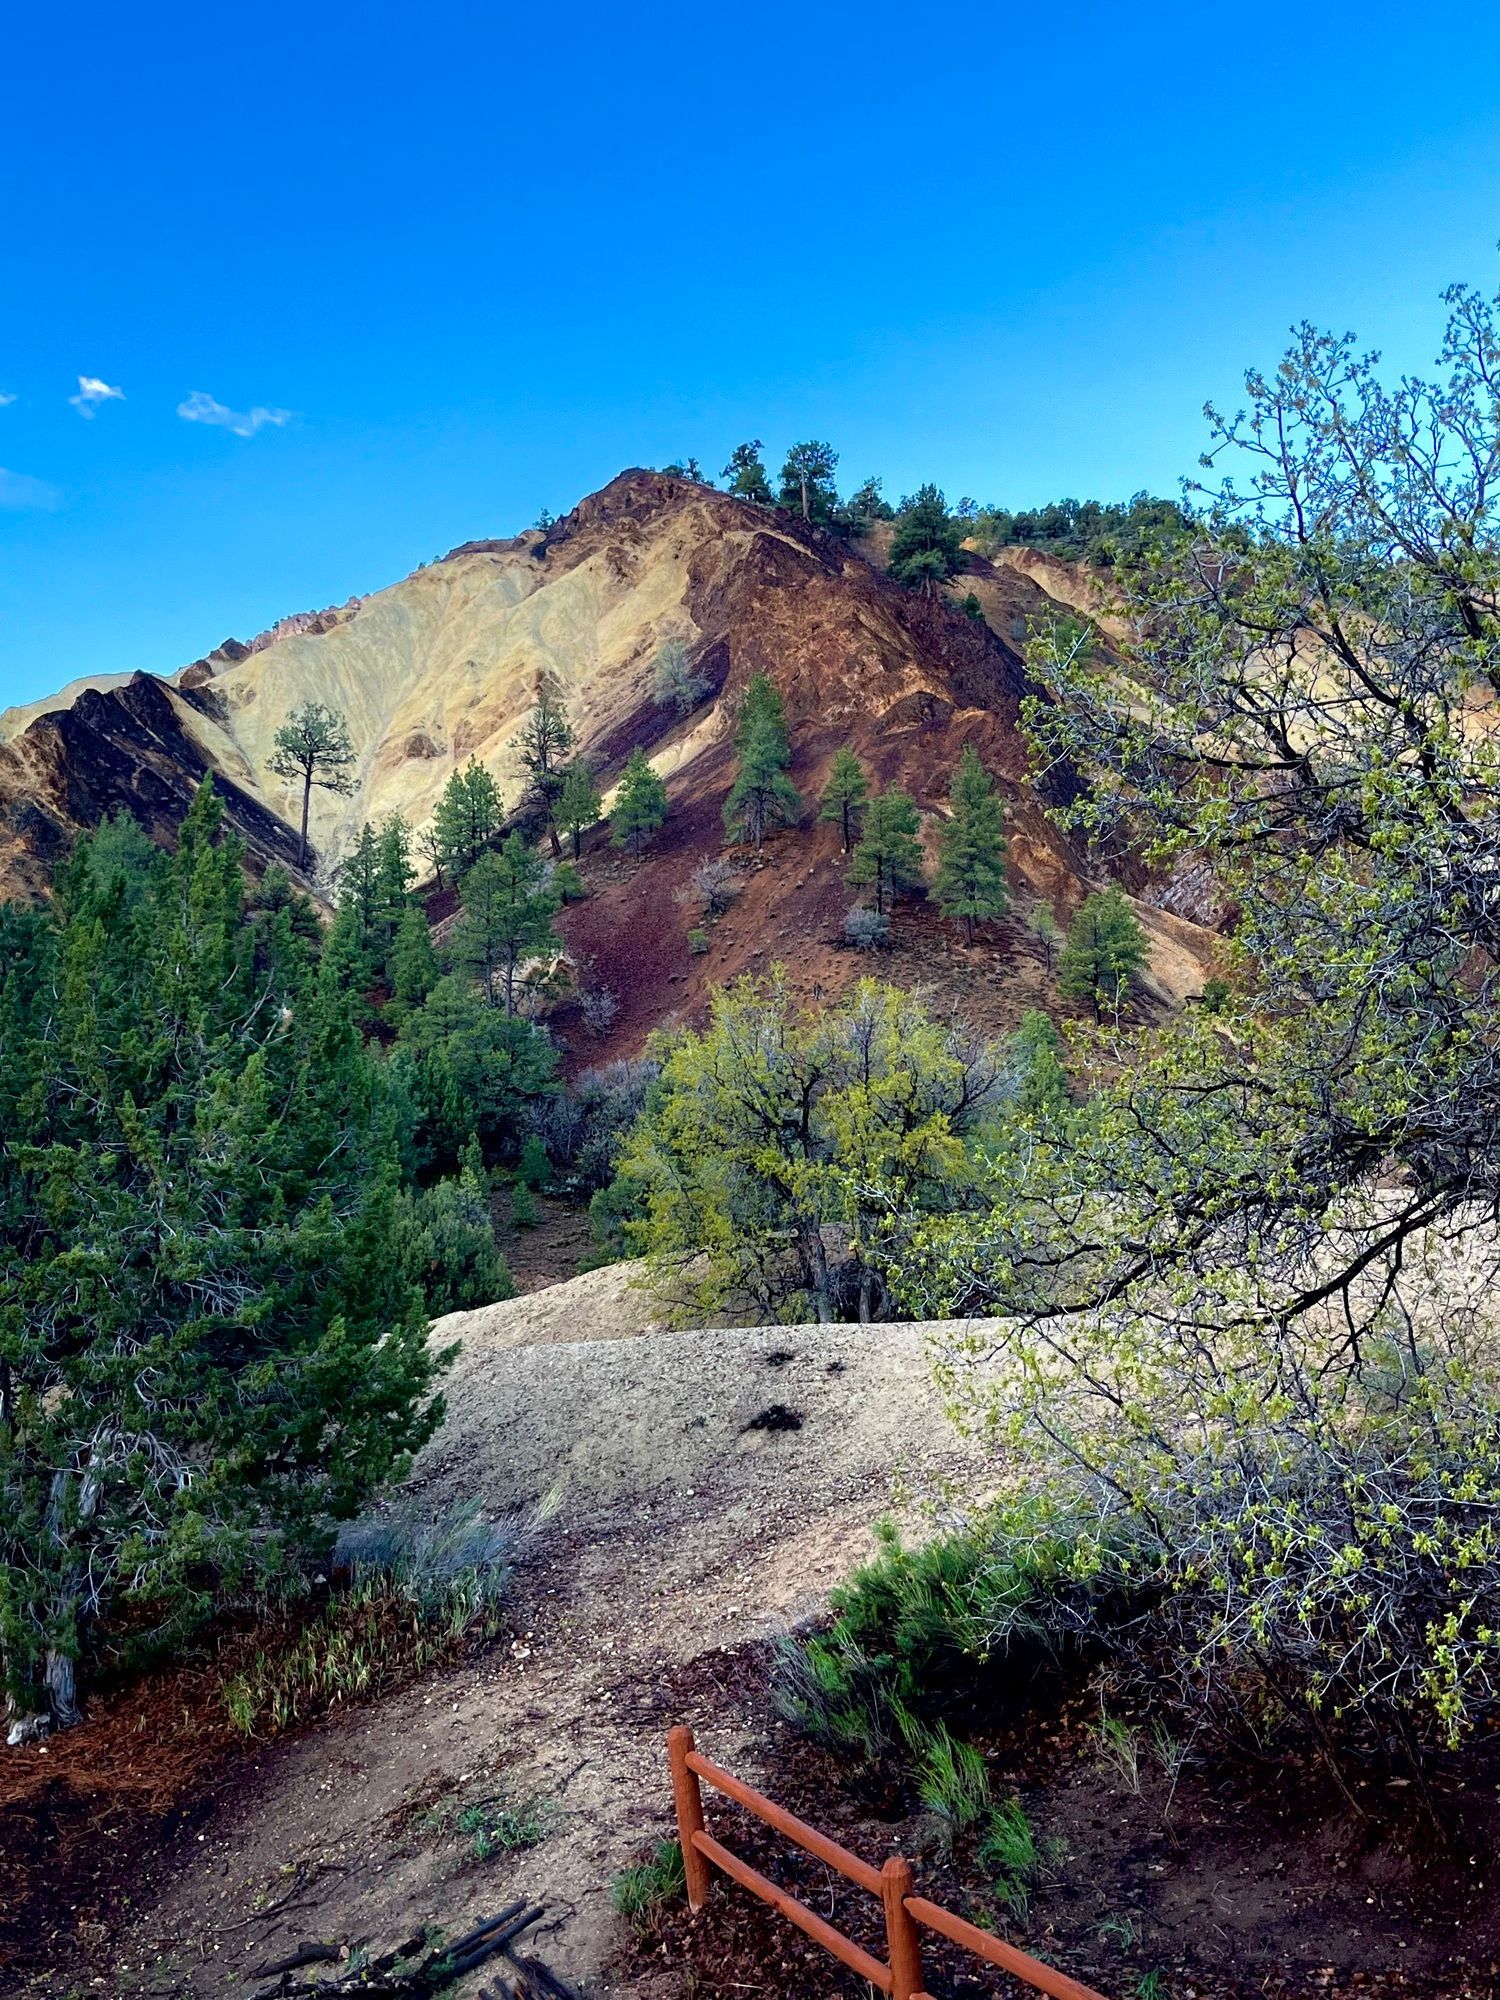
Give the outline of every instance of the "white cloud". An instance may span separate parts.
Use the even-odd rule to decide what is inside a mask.
[[[68,399],[70,403],[84,418],[92,418],[98,406],[109,400],[125,400],[122,388],[112,386],[101,379],[78,375],[78,393]]]
[[[236,436],[249,438],[266,426],[280,427],[289,421],[292,413],[288,410],[258,406],[244,412],[234,410],[202,391],[194,391],[177,406],[177,414],[184,420],[228,429]]]
[[[41,480],[0,467],[0,509],[13,511],[50,510],[60,505],[62,495],[58,489]]]
[[[0,393],[0,408],[6,407],[14,403],[19,399],[18,394],[14,393]]]

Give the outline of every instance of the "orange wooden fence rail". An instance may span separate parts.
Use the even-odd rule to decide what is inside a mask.
[[[914,1893],[911,1865],[900,1857],[890,1857],[879,1870],[697,1753],[691,1729],[678,1725],[668,1733],[671,1778],[690,1909],[701,1909],[710,1889],[710,1863],[769,1904],[839,1960],[894,2000],[930,2000],[923,1990],[921,1928],[930,1929],[1055,2000],[1102,2000],[1095,1991]],[[736,1802],[780,1834],[882,1902],[887,1936],[887,1960],[877,1959],[790,1894],[766,1878],[706,1831],[701,1788],[705,1785]]]

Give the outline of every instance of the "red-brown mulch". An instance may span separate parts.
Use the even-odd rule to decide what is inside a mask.
[[[875,1864],[896,1851],[912,1860],[919,1892],[1117,2000],[1296,2000],[1316,1995],[1348,2000],[1493,2000],[1500,1991],[1500,1898],[1493,1894],[1500,1828],[1493,1757],[1477,1751],[1464,1787],[1440,1801],[1452,1824],[1446,1841],[1420,1816],[1410,1787],[1364,1786],[1370,1817],[1354,1814],[1320,1771],[1293,1760],[1253,1771],[1213,1757],[1193,1758],[1172,1787],[1146,1748],[1138,1793],[1099,1756],[1096,1693],[1075,1683],[983,1742],[995,1799],[1020,1798],[1047,1859],[1027,1920],[1019,1923],[1001,1904],[969,1834],[951,1845],[901,1781],[859,1783],[830,1756],[766,1715],[751,1770],[744,1755],[727,1761],[772,1798]],[[868,1987],[752,1895],[717,1874],[709,1905],[696,1919],[678,1904],[622,1967],[653,2000],[785,1994],[868,2000]],[[729,1801],[706,1795],[710,1831],[878,1957],[884,1957],[884,1927],[874,1900],[795,1849]],[[926,1938],[925,1980],[936,2000],[1019,1994],[1023,1989],[943,1940]],[[700,1746],[714,1756],[712,1698],[698,1712]]]

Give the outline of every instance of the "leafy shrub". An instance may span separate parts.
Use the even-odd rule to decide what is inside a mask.
[[[517,1179],[532,1191],[543,1190],[551,1180],[552,1169],[545,1145],[538,1134],[533,1132],[525,1139],[517,1166]]]
[[[550,878],[552,888],[565,904],[585,900],[589,893],[583,877],[577,867],[572,862],[564,861],[553,865]]]
[[[708,952],[710,943],[707,931],[700,927],[696,927],[688,931],[687,940],[690,953],[694,955],[703,955]]]
[[[774,1690],[777,1711],[816,1740],[870,1765],[902,1746],[928,1761],[937,1783],[943,1778],[930,1753],[947,1718],[970,1716],[988,1700],[1002,1700],[1022,1689],[1039,1665],[1075,1654],[1123,1616],[1131,1600],[1119,1593],[1115,1565],[1103,1548],[1034,1502],[1027,1502],[909,1551],[889,1524],[879,1525],[880,1554],[832,1594],[833,1624],[828,1633],[780,1648]]]
[[[611,1181],[619,1145],[645,1103],[648,1090],[660,1071],[655,1061],[622,1060],[582,1072],[570,1091],[543,1098],[533,1109],[530,1123],[545,1145],[561,1191],[589,1195]]]
[[[676,1840],[661,1842],[647,1860],[627,1867],[615,1876],[611,1892],[613,1908],[640,1930],[650,1930],[658,1921],[667,1904],[685,1892],[685,1872],[681,1847]]]
[[[534,1191],[524,1179],[517,1179],[511,1191],[510,1216],[514,1228],[527,1230],[537,1227],[542,1217]]]

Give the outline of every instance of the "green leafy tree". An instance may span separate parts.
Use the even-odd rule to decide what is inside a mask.
[[[761,440],[755,439],[736,446],[722,474],[730,494],[741,499],[767,505],[773,504],[774,498],[761,454],[763,449]]]
[[[951,816],[939,833],[939,867],[935,887],[938,901],[946,916],[963,918],[967,942],[973,943],[975,920],[994,920],[1003,915],[1008,905],[1005,868],[1007,851],[1002,802],[973,745],[966,745],[950,791]]]
[[[452,773],[436,805],[432,825],[435,836],[435,853],[459,876],[471,869],[496,838],[503,820],[503,802],[494,778],[473,755],[465,767]]]
[[[764,672],[751,677],[742,702],[736,738],[737,772],[724,807],[724,821],[731,838],[750,838],[758,852],[770,825],[793,823],[801,813],[801,800],[788,775],[791,753],[782,698]]]
[[[865,811],[862,834],[853,854],[849,875],[851,882],[873,886],[875,912],[882,915],[891,901],[904,890],[917,886],[923,879],[923,858],[918,836],[920,821],[914,801],[903,789],[892,788],[873,797]]]
[[[863,767],[848,746],[841,746],[835,753],[821,798],[820,820],[840,826],[842,852],[848,854],[858,832],[862,812],[869,795],[869,782]]]
[[[583,833],[598,822],[602,813],[602,797],[591,767],[585,758],[578,757],[566,767],[557,800],[556,822],[570,837],[573,859],[580,859]]]
[[[1058,962],[1058,986],[1066,998],[1089,1001],[1098,1019],[1105,1007],[1118,1011],[1129,989],[1149,960],[1148,942],[1122,891],[1114,886],[1087,897],[1071,923]]]
[[[930,1020],[911,996],[867,980],[835,1007],[799,1012],[779,970],[768,983],[743,980],[715,995],[708,1029],[655,1041],[662,1072],[620,1154],[620,1183],[609,1207],[635,1213],[624,1234],[692,1324],[726,1306],[828,1319],[881,1317],[890,1309],[883,1271],[894,1250],[884,1220],[893,1212],[935,1212],[955,1203],[971,1169],[963,1138],[1004,1094],[1005,1054]]]
[[[220,1594],[326,1548],[334,1521],[349,1515],[428,1438],[438,1417],[421,1295],[388,1244],[399,1185],[399,1111],[288,896],[247,906],[241,845],[222,834],[221,809],[206,780],[182,826],[176,853],[141,872],[113,843],[81,845],[47,917],[0,918],[0,1669],[17,1734],[36,1713],[71,1722],[99,1631],[110,1620],[165,1638],[201,1620]]]
[[[1195,1713],[1216,1726],[1292,1730],[1323,1759],[1420,1770],[1494,1724],[1500,1704],[1500,1397],[1492,1313],[1500,1175],[1500,904],[1493,891],[1500,768],[1489,712],[1500,627],[1494,467],[1500,460],[1496,303],[1462,287],[1451,292],[1439,379],[1387,378],[1353,340],[1302,327],[1278,367],[1249,375],[1242,416],[1209,418],[1217,487],[1188,533],[1115,570],[1129,659],[1101,664],[1079,634],[1043,628],[1027,652],[1044,694],[1026,712],[1040,754],[1092,779],[1065,814],[1080,833],[1123,836],[1161,866],[1199,857],[1237,920],[1223,953],[1235,1000],[1229,1023],[1193,1007],[1147,1033],[1077,1031],[1089,1090],[1064,1141],[1042,1144],[951,1232],[940,1224],[912,1268],[913,1308],[998,1314],[981,1369],[950,1353],[948,1380],[1000,1424],[1055,1499],[1129,1525],[1133,1566],[1156,1590],[1152,1657]]]
[[[798,508],[804,521],[827,522],[832,516],[839,499],[833,482],[839,456],[826,442],[808,441],[791,446],[781,472],[780,506]]]
[[[641,860],[644,846],[665,821],[668,810],[668,798],[665,783],[652,767],[643,750],[637,745],[628,760],[610,815],[613,843],[618,846],[629,846],[637,862]]]
[[[563,702],[549,689],[543,688],[519,735],[518,746],[521,761],[531,774],[532,796],[544,817],[553,855],[561,855],[556,812],[565,780],[566,761],[576,739]]]
[[[460,913],[449,939],[453,959],[473,972],[481,982],[487,1003],[494,1006],[496,976],[503,979],[504,1008],[508,1017],[515,1014],[515,976],[525,960],[556,944],[553,921],[560,903],[543,862],[518,833],[512,832],[498,851],[484,853],[464,877],[460,891]]]
[[[948,511],[943,493],[933,483],[921,486],[914,495],[904,498],[898,513],[889,566],[891,576],[930,595],[964,566],[963,542],[964,528]]]
[[[354,792],[355,782],[351,769],[356,759],[343,716],[323,705],[312,701],[292,711],[287,722],[276,733],[269,769],[279,776],[302,785],[298,869],[306,868],[311,791],[316,786],[342,796]]]

